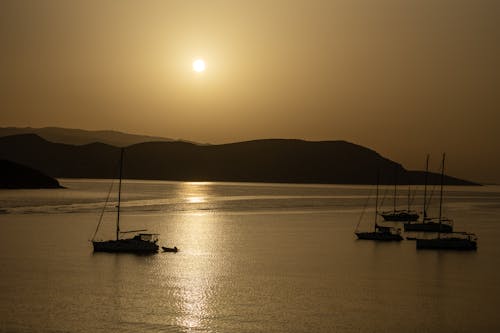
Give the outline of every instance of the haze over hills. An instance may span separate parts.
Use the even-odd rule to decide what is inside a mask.
[[[380,182],[384,184],[393,184],[396,171],[398,175],[398,183],[403,184],[409,182],[422,184],[424,180],[424,171],[407,171],[401,165],[382,156],[370,149],[344,141],[325,141],[313,142],[285,139],[268,139],[218,145],[201,145],[185,142],[148,142],[127,146],[125,154],[124,178],[195,181],[233,181],[256,182],[353,184],[376,184],[376,172],[380,170]],[[24,164],[42,171],[54,177],[81,178],[116,178],[117,174],[120,149],[114,146],[98,143],[77,146],[50,142],[34,134],[0,137],[0,157]],[[456,185],[477,185],[475,183],[447,176],[446,183]],[[439,175],[432,173],[429,178],[429,183],[439,183]]]
[[[174,141],[173,139],[155,136],[139,135],[132,134],[109,130],[88,130],[53,127],[35,128],[27,127],[23,128],[13,127],[0,127],[0,137],[22,134],[36,134],[45,139],[52,142],[76,145],[81,145],[99,142],[119,147],[123,147],[142,142],[159,141]]]

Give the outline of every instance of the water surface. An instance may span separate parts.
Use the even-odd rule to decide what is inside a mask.
[[[160,245],[178,246],[181,252],[142,256],[123,254],[93,254],[90,242],[111,183],[105,180],[62,180],[65,190],[22,190],[0,191],[1,208],[8,211],[0,216],[0,332],[486,332],[500,332],[497,312],[500,307],[500,272],[498,268],[500,229],[500,187],[448,187],[445,199],[445,214],[455,219],[455,228],[475,232],[479,237],[478,252],[417,251],[413,241],[385,244],[356,240],[353,232],[357,222],[362,230],[373,227],[373,200],[366,201],[374,192],[372,186],[358,186],[126,181],[123,190],[122,229],[146,228],[160,234]],[[114,235],[114,208],[110,204],[97,238],[108,239]],[[381,190],[385,209],[392,205],[391,186]],[[412,193],[412,205],[419,211],[423,193],[419,190]],[[407,203],[403,194],[397,203],[403,208]],[[434,197],[430,210],[437,213]],[[116,200],[116,193],[112,190],[111,202]]]

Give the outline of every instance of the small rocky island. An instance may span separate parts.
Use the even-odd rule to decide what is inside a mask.
[[[4,159],[0,159],[0,189],[35,189],[58,188],[63,188],[56,179],[46,175],[39,171],[23,165]]]

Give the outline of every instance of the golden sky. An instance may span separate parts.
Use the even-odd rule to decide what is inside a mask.
[[[346,140],[372,148],[409,168],[423,168],[427,152],[434,154],[437,167],[440,153],[446,150],[450,174],[480,181],[500,181],[500,0],[328,0],[318,1],[278,0],[256,1],[166,1],[94,0],[52,1],[1,0],[0,8],[0,126],[56,126],[89,129],[109,129],[212,143],[220,143],[262,138],[300,138],[310,140]],[[206,72],[192,72],[192,61],[199,57],[206,61]]]

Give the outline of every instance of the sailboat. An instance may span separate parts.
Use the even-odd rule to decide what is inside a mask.
[[[379,182],[379,174],[377,174],[376,196],[375,205],[375,213],[374,230],[372,231],[361,232],[356,229],[355,233],[358,239],[366,240],[385,241],[400,241],[404,239],[401,235],[401,230],[391,227],[378,225],[377,220],[379,214],[378,209]]]
[[[397,168],[395,171],[394,196],[393,205],[393,211],[385,211],[380,214],[384,219],[386,221],[415,221],[419,219],[419,214],[415,211],[410,210],[410,186],[408,189],[408,208],[405,210],[397,210]]]
[[[407,231],[430,232],[437,232],[448,233],[453,232],[453,221],[447,218],[441,217],[439,219],[435,218],[431,218],[427,216],[427,187],[428,179],[429,159],[429,155],[427,155],[426,162],[426,169],[424,187],[423,212],[423,218],[421,222],[415,222],[409,221],[404,224],[404,230]]]
[[[158,238],[158,234],[144,232],[148,230],[142,230],[120,231],[120,218],[121,196],[122,175],[123,167],[123,162],[124,148],[121,149],[120,158],[119,187],[118,192],[117,214],[116,225],[116,235],[114,240],[99,241],[95,239],[96,236],[102,221],[102,214],[92,240],[94,252],[118,252],[141,253],[154,253],[158,252],[159,248],[157,244]],[[132,233],[136,234],[131,238],[126,238],[122,237],[122,234],[131,234]]]
[[[443,235],[439,230],[436,238],[416,238],[416,249],[440,249],[463,250],[477,250],[477,237],[474,233],[460,232],[448,233]],[[438,222],[441,227],[442,224],[442,211],[443,195],[444,173],[445,154],[443,154],[442,163],[441,183],[440,198],[439,213]]]

